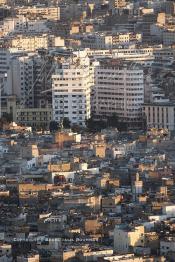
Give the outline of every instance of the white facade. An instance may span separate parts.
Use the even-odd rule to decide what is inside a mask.
[[[116,255],[108,257],[104,257],[104,260],[113,262],[122,262],[120,261],[125,262],[144,262],[143,258],[144,259],[145,258],[138,257],[133,254],[126,254],[128,255],[124,254],[126,255]]]
[[[143,48],[137,48],[134,46],[129,46],[129,48],[125,47],[126,48],[111,49],[113,50],[107,49],[87,49],[88,56],[95,58],[102,58],[107,57],[116,58],[120,58],[131,61],[159,61],[166,60],[175,55],[175,50],[170,47],[166,46],[158,45],[158,46]]]
[[[93,33],[84,35],[82,39],[81,38],[82,47],[86,48],[97,49],[108,49],[117,47],[117,46],[122,44],[127,45],[133,43],[133,44],[136,43],[142,42],[142,36],[140,33],[136,33],[126,32],[124,33],[117,33],[113,34],[103,33]]]
[[[18,95],[16,96],[21,99],[21,106],[25,105],[31,108],[34,104],[33,89],[33,78],[34,80],[33,71],[33,58],[28,55],[18,55],[20,56],[15,56],[11,59],[10,63],[10,67],[7,76],[9,85],[8,89],[10,89],[12,94]]]
[[[16,10],[18,14],[24,15],[28,15],[30,17],[35,17],[44,19],[53,20],[60,20],[60,8],[58,7],[54,7],[50,6],[51,7],[40,6],[24,7],[26,6],[22,7],[24,8],[20,8]]]
[[[164,214],[169,215],[167,216],[172,216],[172,218],[175,214],[175,205],[166,205],[168,206],[164,206],[162,212]]]
[[[11,94],[11,89],[9,89],[9,82],[7,77],[7,73],[9,69],[10,61],[10,54],[9,50],[8,50],[1,48],[0,51],[0,84],[1,94],[6,94],[4,95],[8,94],[7,95]],[[10,81],[11,83],[11,80]]]
[[[75,53],[73,57],[70,57],[60,64],[60,68],[57,68],[54,75],[52,75],[52,95],[53,117],[54,120],[60,122],[64,118],[68,118],[72,124],[76,124],[80,125],[85,126],[86,119],[89,119],[91,114],[90,101],[91,85],[92,83],[90,71],[90,62],[85,52]]]
[[[161,41],[162,41],[163,37],[164,27],[162,25],[158,24],[152,24],[150,27],[150,34],[156,38],[157,39]]]
[[[102,64],[96,68],[95,73],[95,86],[94,88],[95,92],[93,102],[93,106],[94,112],[96,116],[109,116],[116,113],[120,120],[129,123],[134,123],[139,122],[142,116],[142,106],[144,102],[144,88],[143,71],[142,67],[132,63],[126,63],[111,59],[106,63]]]
[[[26,51],[30,52],[35,51],[40,48],[45,48],[46,50],[49,46],[49,41],[47,33],[42,35],[18,35],[14,37],[8,38],[7,41],[9,41],[9,45],[13,48],[17,48],[19,50]]]
[[[136,147],[136,141],[131,142],[121,143],[120,143],[114,147],[112,149],[112,155],[114,159],[119,156],[124,156],[128,153],[134,151]]]
[[[103,250],[99,250],[91,251],[83,252],[83,260],[89,262],[87,261],[91,262],[94,261],[98,261],[98,258],[102,257],[103,258],[107,256],[113,255],[113,250],[111,249],[105,249]]]
[[[46,25],[46,21],[44,20],[30,20],[24,16],[23,15],[19,15],[18,17],[7,18],[3,20],[0,24],[1,35],[5,36],[9,34],[20,33],[36,32],[38,33],[43,32],[41,33],[48,32],[48,29]]]
[[[124,253],[128,253],[128,252],[130,249],[130,247],[143,246],[144,246],[144,226],[136,226],[132,228],[129,227],[124,225],[118,225],[120,226],[116,226],[114,232],[114,249],[116,252],[124,254]]]
[[[171,131],[175,129],[175,105],[171,103],[151,103],[149,104],[145,104],[144,107],[144,112],[146,117],[147,123],[147,127],[150,128],[166,128]]]

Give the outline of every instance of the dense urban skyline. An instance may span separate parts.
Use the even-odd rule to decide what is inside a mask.
[[[90,262],[94,261],[101,262],[175,262],[175,116],[175,1],[167,0],[7,0],[0,0],[0,262]]]

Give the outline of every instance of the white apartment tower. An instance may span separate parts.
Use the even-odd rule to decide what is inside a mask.
[[[144,226],[142,225],[130,225],[122,224],[120,225],[116,225],[114,231],[114,250],[120,254],[125,254],[129,252],[132,252],[131,249],[137,246],[143,247],[144,245]]]
[[[22,107],[33,107],[34,103],[33,88],[33,77],[34,79],[33,72],[33,60],[32,56],[19,54],[19,56],[15,56],[11,58],[9,71],[8,72],[7,77],[8,75],[9,84],[11,91],[11,93],[16,95],[20,99],[20,103]]]
[[[80,51],[81,52],[76,52],[67,57],[62,58],[62,60],[56,69],[54,74],[52,76],[52,97],[53,115],[53,119],[59,123],[63,118],[68,118],[72,124],[76,124],[78,125],[85,126],[86,120],[90,118],[91,114],[90,101],[91,87],[93,82],[92,81],[90,62],[86,52]]]
[[[96,118],[105,118],[115,113],[118,117],[120,122],[124,122],[128,124],[128,126],[133,126],[135,127],[141,123],[142,119],[142,106],[144,102],[144,83],[143,70],[141,66],[132,62],[127,62],[122,60],[112,59],[105,59],[100,65],[96,67],[95,72],[95,82],[93,102],[93,110]]]

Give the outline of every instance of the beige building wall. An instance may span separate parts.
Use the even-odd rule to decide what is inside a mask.
[[[127,253],[130,247],[143,246],[144,246],[144,226],[136,226],[131,230],[130,228],[124,227],[124,228],[116,226],[114,232],[114,249],[116,252],[123,253]]]
[[[16,111],[16,122],[21,124],[24,125],[30,126],[36,129],[48,129],[49,127],[49,125],[52,120],[52,109],[50,108],[17,108]]]

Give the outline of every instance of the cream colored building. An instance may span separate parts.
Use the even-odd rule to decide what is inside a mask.
[[[29,159],[33,157],[38,157],[39,155],[39,151],[37,145],[33,144],[29,145],[25,146],[27,147],[22,147],[21,150],[21,154],[23,158],[25,158]]]
[[[58,7],[44,7],[34,6],[32,7],[24,7],[16,10],[18,14],[24,15],[28,15],[28,17],[36,17],[41,18],[39,17],[49,20],[60,20],[60,8]]]
[[[43,128],[44,129],[48,129],[49,127],[49,125],[52,120],[52,109],[50,108],[21,108],[23,109],[18,108],[16,112],[16,122],[21,124],[33,127],[35,129],[39,129]]]
[[[0,31],[1,36],[5,36],[9,34],[24,33],[28,32],[37,33],[41,33],[47,32],[49,31],[48,27],[47,29],[46,20],[40,20],[36,19],[30,20],[26,17],[23,15],[19,15],[15,17],[9,17],[4,19],[0,24]]]
[[[112,114],[116,114],[121,122],[122,121],[135,128],[141,125],[142,119],[142,106],[144,102],[144,87],[143,68],[142,66],[132,62],[125,62],[115,59],[105,60],[101,62],[100,66],[96,67],[95,74],[95,81],[94,94],[92,98],[92,105],[94,114],[97,118],[111,116]]]
[[[26,255],[17,256],[17,262],[39,262],[40,260],[39,255],[37,254],[31,254],[29,255],[28,255],[24,256]]]
[[[0,0],[0,5],[6,5],[7,1],[8,0]]]
[[[34,51],[40,48],[44,48],[47,49],[49,45],[48,36],[47,34],[42,34],[44,35],[17,35],[17,36],[10,39],[7,39],[8,42],[10,47],[13,48],[15,48],[19,50],[30,51]]]
[[[142,34],[138,33],[129,32],[125,33],[118,33],[114,34],[106,32],[99,33],[95,32],[96,33],[91,33],[85,34],[81,41],[82,45],[82,47],[86,48],[97,49],[106,49],[115,48],[119,45],[126,45],[132,43],[138,43],[142,42]]]
[[[50,47],[63,47],[65,43],[64,44],[64,39],[63,39],[59,37],[55,37],[54,35],[46,34],[48,33],[33,35],[29,33],[24,34],[26,35],[20,34],[16,35],[12,37],[10,36],[6,36],[8,37],[4,38],[4,45],[6,42],[10,49],[14,51],[19,50],[31,52],[35,52],[38,49],[43,49],[41,48],[47,49]]]
[[[160,129],[163,128],[167,129],[171,131],[175,129],[175,104],[170,102],[165,102],[167,103],[155,103],[145,104],[144,107],[143,107],[147,122],[147,128],[156,128]]]
[[[115,227],[114,234],[114,250],[119,253],[128,253],[131,247],[132,248],[133,248],[137,246],[144,246],[144,226],[141,225],[137,226],[130,226],[123,224],[122,225],[118,225]]]
[[[164,239],[160,241],[160,254],[163,255],[167,255],[168,252],[173,252],[174,254],[175,250],[175,239],[173,237],[169,237],[169,238]]]

